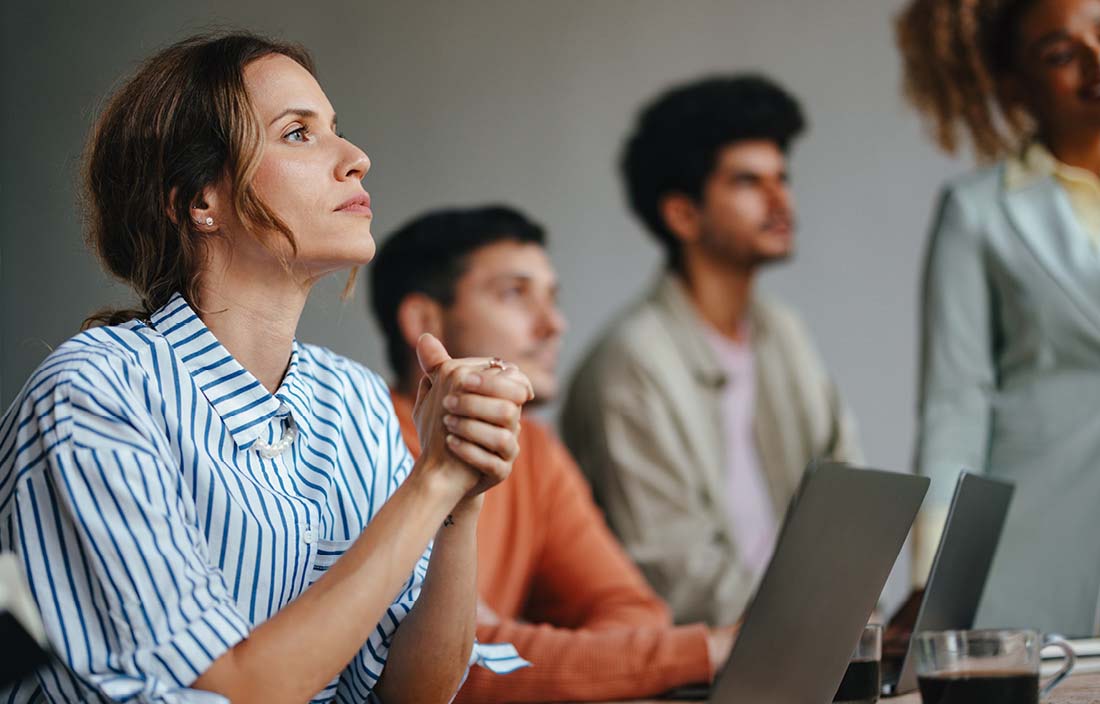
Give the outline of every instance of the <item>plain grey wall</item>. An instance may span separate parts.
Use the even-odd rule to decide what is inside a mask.
[[[321,81],[340,116],[341,129],[372,156],[373,167],[365,182],[374,202],[376,237],[428,206],[501,201],[519,205],[550,229],[552,254],[563,282],[562,305],[572,324],[563,353],[568,370],[614,311],[648,285],[659,263],[657,250],[626,211],[613,163],[638,106],[672,83],[716,71],[759,69],[777,77],[804,101],[812,129],[795,148],[792,167],[801,225],[797,258],[763,276],[762,287],[800,308],[846,398],[857,414],[870,463],[892,469],[908,469],[912,444],[916,350],[916,290],[927,225],[938,184],[966,166],[937,155],[902,98],[891,26],[902,0],[540,1],[294,3],[281,0],[163,4],[115,0],[76,4],[43,1],[2,4],[2,123],[0,286],[0,403],[6,406],[50,348],[74,333],[83,317],[95,307],[127,301],[125,288],[109,282],[82,244],[77,189],[82,142],[104,94],[143,57],[172,40],[211,26],[242,26],[302,42],[316,55]],[[330,280],[314,292],[299,334],[382,370],[382,348],[365,310],[365,285],[348,305],[339,301],[340,281]]]

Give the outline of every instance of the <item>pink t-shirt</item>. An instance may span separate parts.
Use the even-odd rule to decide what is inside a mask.
[[[768,485],[761,469],[753,430],[756,389],[754,355],[748,342],[733,341],[709,326],[704,326],[705,335],[728,379],[722,391],[721,407],[723,419],[726,453],[727,504],[734,531],[734,542],[744,564],[759,578],[770,560],[777,536],[778,522]]]

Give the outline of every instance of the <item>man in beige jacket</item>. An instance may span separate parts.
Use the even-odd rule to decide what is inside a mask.
[[[642,113],[620,163],[632,209],[667,252],[667,267],[652,291],[617,320],[583,361],[571,385],[562,415],[563,437],[588,476],[611,525],[653,586],[671,605],[677,622],[704,621],[716,626],[737,621],[769,560],[785,510],[809,461],[818,457],[858,463],[861,455],[853,425],[802,323],[791,310],[754,294],[755,275],[762,266],[788,257],[793,248],[794,216],[786,169],[787,147],[805,125],[796,99],[767,79],[755,75],[712,78],[676,88],[661,96]]]

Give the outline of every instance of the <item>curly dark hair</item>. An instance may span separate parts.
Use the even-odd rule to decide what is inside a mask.
[[[660,211],[660,200],[670,193],[680,193],[700,201],[705,182],[714,170],[720,151],[736,141],[767,140],[773,142],[785,153],[793,139],[805,130],[806,121],[798,101],[773,81],[761,75],[732,75],[711,77],[674,87],[659,96],[643,109],[631,134],[625,142],[620,161],[620,172],[625,184],[630,207],[666,250],[669,266],[679,267],[680,242],[667,227]]]

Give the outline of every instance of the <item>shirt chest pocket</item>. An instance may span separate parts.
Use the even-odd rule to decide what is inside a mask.
[[[308,577],[309,584],[313,584],[322,577],[351,546],[355,540],[333,540],[314,538],[312,545],[312,560]]]

